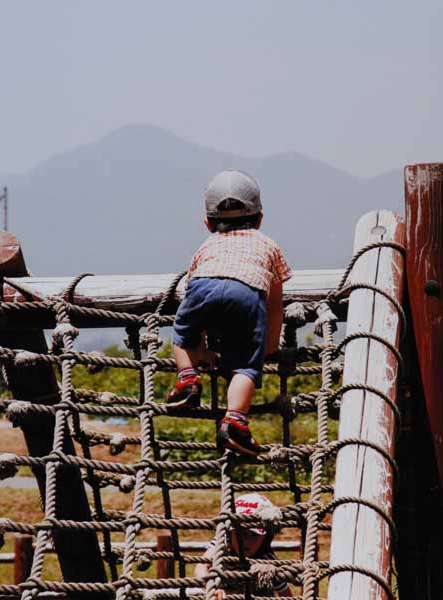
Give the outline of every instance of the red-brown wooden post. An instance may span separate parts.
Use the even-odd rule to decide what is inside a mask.
[[[396,560],[399,576],[399,592],[401,600],[414,600],[419,597],[425,600],[440,600],[443,587],[443,321],[443,164],[421,164],[405,167],[406,224],[407,234],[407,284],[412,325],[408,337],[405,382],[405,392],[400,399],[405,415],[405,426],[399,441],[398,458],[400,469],[400,484],[398,492],[397,525],[399,534]]]
[[[405,170],[405,185],[407,228],[407,267],[408,287],[414,332],[430,425],[433,436],[436,458],[440,475],[440,481],[443,482],[443,163],[407,166]]]
[[[102,582],[107,580],[96,533],[87,531],[55,531],[54,542],[63,575],[65,581]],[[54,404],[60,401],[59,391],[52,367],[45,365],[26,368],[26,373],[12,366],[6,365],[6,372],[10,390],[16,399],[48,404]],[[57,484],[57,516],[61,519],[85,521],[92,519],[86,493],[79,469],[72,468],[68,470],[60,469]],[[46,456],[52,452],[55,420],[53,415],[41,415],[25,421],[21,426],[30,456]],[[28,274],[19,242],[12,234],[0,231],[0,276],[22,277]],[[11,348],[16,348],[41,353],[47,352],[47,345],[42,330],[24,331],[6,331],[0,327],[0,345]],[[43,503],[45,498],[45,469],[35,469],[35,474]],[[67,454],[75,455],[75,449],[71,438],[66,433],[63,451]],[[72,593],[70,597],[81,598]]]
[[[14,543],[14,583],[17,584],[24,582],[29,577],[31,570],[34,552],[33,543],[34,538],[30,535],[23,535],[19,534],[15,536]]]
[[[173,558],[167,558],[165,559],[159,559],[157,562],[157,572],[156,577],[159,579],[169,578],[173,578],[175,573],[174,562]],[[165,533],[157,536],[157,552],[172,552],[173,548],[172,542],[171,535]]]

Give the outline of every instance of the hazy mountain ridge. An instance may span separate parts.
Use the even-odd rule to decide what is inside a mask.
[[[263,230],[281,244],[293,266],[298,268],[343,266],[350,257],[356,219],[370,209],[384,208],[403,212],[402,171],[392,171],[371,179],[362,179],[297,153],[284,153],[262,158],[248,158],[213,150],[181,139],[172,134],[152,126],[127,126],[113,132],[96,142],[76,148],[43,161],[27,173],[0,178],[0,183],[10,188],[10,229],[21,241],[29,267],[37,275],[66,275],[86,271],[101,273],[123,273],[179,271],[187,265],[193,252],[207,234],[203,225],[203,190],[210,177],[221,169],[240,168],[252,174],[260,183],[265,215]]]

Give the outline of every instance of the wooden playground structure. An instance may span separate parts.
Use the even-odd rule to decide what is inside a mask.
[[[265,373],[279,377],[280,398],[253,407],[253,414],[281,416],[281,443],[267,446],[267,452],[247,464],[279,469],[284,475],[283,482],[255,483],[234,478],[240,459],[228,450],[222,456],[211,443],[158,441],[156,417],[207,419],[216,425],[225,411],[218,390],[216,369],[209,371],[211,403],[172,415],[154,392],[154,373],[174,371],[173,359],[158,357],[160,327],[170,326],[184,287],[183,279],[174,275],[99,276],[83,273],[74,279],[29,277],[19,242],[9,233],[0,233],[0,272],[2,276],[0,312],[0,363],[12,398],[0,400],[0,409],[24,434],[28,455],[0,454],[0,479],[12,478],[20,466],[32,467],[44,507],[44,521],[19,523],[13,515],[0,521],[2,535],[23,534],[9,559],[18,562],[16,582],[0,583],[0,598],[69,597],[139,598],[148,593],[159,598],[213,598],[223,583],[241,589],[227,595],[228,600],[266,597],[266,582],[285,580],[292,584],[296,598],[318,600],[321,581],[327,581],[327,600],[441,599],[443,578],[443,164],[420,164],[405,168],[406,219],[383,209],[366,214],[357,223],[352,260],[345,270],[296,271],[284,288],[285,325],[282,351],[275,362],[265,365]],[[299,556],[264,564],[241,557],[236,562],[225,555],[226,530],[246,523],[264,527],[292,528],[300,533],[290,546],[276,540],[276,549],[297,550]],[[140,396],[132,398],[72,387],[73,366],[132,369],[140,375]],[[74,343],[81,327],[126,327],[133,358],[115,358],[77,350]],[[278,523],[271,524],[256,517],[242,518],[232,510],[236,492],[289,490],[294,501],[280,510]],[[174,516],[170,491],[220,489],[220,512],[216,518]],[[215,535],[217,550],[206,580],[191,576],[198,549],[180,540],[180,531],[193,529]],[[138,436],[114,438],[86,430],[82,418],[92,416],[132,418],[140,424]],[[141,449],[136,463],[98,461],[90,450],[94,444],[108,445],[111,454],[131,443]],[[105,484],[134,495],[131,512],[107,511],[99,492]],[[317,440],[311,444],[296,444],[296,417],[305,412],[317,414]],[[299,374],[320,376],[320,389],[308,394],[288,395],[288,381]],[[64,581],[43,580],[42,569],[51,542],[58,557]],[[145,487],[156,486],[162,493],[164,514],[151,514],[144,505]],[[165,460],[164,449],[186,451],[197,448],[207,454],[201,460]],[[297,329],[310,324],[320,341],[306,347],[297,342]],[[136,567],[140,554],[157,564],[155,577],[141,576]],[[330,536],[329,560],[319,559],[319,534],[325,532]],[[159,542],[141,547],[136,538],[146,528],[155,531]],[[325,482],[325,466],[335,460],[334,488]],[[331,439],[330,420],[339,416],[338,438]],[[346,323],[345,339],[337,339],[336,323]],[[49,351],[43,329],[53,329]],[[123,532],[126,541],[118,545],[112,535]],[[92,490],[95,504],[91,508],[85,485]],[[300,483],[300,472],[309,473],[309,484]],[[392,569],[395,561],[397,591],[393,591]],[[73,440],[81,443],[83,456],[77,455]],[[284,350],[293,350],[290,364]]]

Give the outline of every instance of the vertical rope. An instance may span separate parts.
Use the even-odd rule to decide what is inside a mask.
[[[318,416],[317,425],[317,432],[319,449],[312,454],[312,462],[311,494],[307,516],[307,522],[306,539],[304,555],[304,567],[305,565],[303,592],[303,600],[315,600],[318,594],[318,584],[316,580],[318,555],[319,513],[322,507],[321,503],[324,454],[324,449],[328,444],[328,393],[332,388],[332,358],[333,348],[332,327],[330,321],[326,320],[321,324],[325,348],[321,354],[322,368],[322,385],[317,403]]]
[[[228,515],[232,510],[232,505],[234,496],[234,492],[230,474],[232,455],[231,451],[226,450],[223,456],[223,464],[221,472],[221,501],[220,514],[227,516],[217,525],[215,537],[215,545],[212,563],[209,573],[210,577],[207,583],[206,590],[206,600],[214,600],[216,590],[220,587],[221,581],[220,575],[223,565],[223,557],[225,556],[227,535],[231,526],[231,520]]]
[[[52,454],[55,458],[58,452],[63,452],[64,439],[67,422],[65,410],[69,408],[73,393],[72,378],[72,369],[74,362],[70,357],[62,359],[61,370],[61,406],[56,411]],[[52,533],[50,529],[38,531],[34,556],[29,580],[34,581],[36,586],[32,589],[23,591],[22,600],[28,600],[36,595],[38,590],[37,583],[41,576],[44,562],[45,549]],[[45,521],[50,523],[57,518],[56,510],[57,498],[57,473],[58,461],[54,460],[47,463],[46,467],[45,506]],[[76,334],[74,328],[69,327],[70,323],[69,316],[62,300],[54,304],[54,308],[57,325],[68,324],[61,334],[64,354],[68,354],[74,348],[73,341]]]

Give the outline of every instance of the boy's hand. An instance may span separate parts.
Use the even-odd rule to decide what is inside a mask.
[[[215,593],[215,599],[218,600],[224,600],[226,597],[226,593],[224,590],[220,589],[217,589]]]
[[[280,349],[273,353],[266,356],[266,360],[270,360],[273,362],[279,362],[283,366],[289,367],[293,365],[296,361],[297,355],[297,347],[286,347],[281,349]]]

